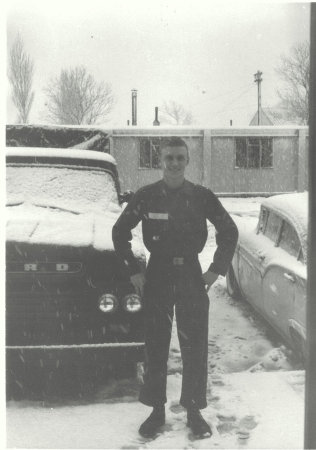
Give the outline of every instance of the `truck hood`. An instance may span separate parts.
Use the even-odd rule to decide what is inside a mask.
[[[56,206],[38,205],[23,203],[7,207],[7,216],[6,237],[7,241],[16,242],[22,242],[30,244],[39,244],[56,246],[87,247],[92,247],[99,251],[105,251],[114,250],[112,239],[112,228],[118,217],[121,209],[118,206],[116,211],[110,211],[99,213],[90,211],[84,212],[75,210],[67,210]],[[135,254],[143,254],[142,244],[137,241],[133,242],[133,250]]]

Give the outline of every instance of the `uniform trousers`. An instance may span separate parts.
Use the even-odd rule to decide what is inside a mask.
[[[163,405],[166,401],[167,366],[174,311],[176,316],[177,330],[181,353],[183,369],[180,404],[186,408],[194,406],[201,410],[207,406],[206,396],[208,367],[208,321],[209,301],[202,276],[202,272],[197,255],[186,257],[164,257],[151,255],[146,274],[146,281],[144,291],[145,349],[145,366],[144,383],[141,389],[139,399],[143,404],[154,407]]]

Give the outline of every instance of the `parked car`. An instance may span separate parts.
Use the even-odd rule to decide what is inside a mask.
[[[111,155],[99,152],[86,150],[12,147],[7,149],[6,159],[7,165],[6,294],[6,328],[7,380],[14,384],[20,383],[18,376],[35,367],[41,368],[48,376],[62,364],[81,364],[82,370],[105,361],[124,366],[126,360],[134,362],[143,360],[143,326],[142,300],[134,291],[125,268],[117,259],[112,244],[112,227],[122,209],[121,203],[128,196],[121,195],[116,163]],[[140,239],[133,240],[133,249],[143,270],[145,269],[145,255]]]
[[[304,357],[306,353],[306,295],[307,273],[307,234],[308,212],[308,197],[306,192],[304,193],[277,195],[269,198],[262,202],[259,218],[256,228],[250,230],[244,227],[243,223],[236,220],[239,230],[239,239],[232,263],[227,274],[227,288],[230,295],[235,297],[242,296],[266,319],[285,340],[289,345]]]

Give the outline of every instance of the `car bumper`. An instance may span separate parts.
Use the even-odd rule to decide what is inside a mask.
[[[144,342],[125,342],[123,343],[85,344],[63,345],[13,346],[6,346],[6,362],[8,370],[13,369],[20,373],[26,370],[41,369],[45,368],[54,370],[64,366],[77,366],[79,369],[82,365],[87,366],[101,367],[104,365],[126,361],[140,362],[144,361]]]

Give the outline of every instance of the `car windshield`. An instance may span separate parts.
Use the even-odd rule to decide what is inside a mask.
[[[7,204],[12,206],[26,202],[39,206],[45,207],[49,207],[82,212],[91,211],[106,211],[118,204],[118,196],[115,184],[114,179],[110,173],[100,169],[83,169],[74,167],[70,167],[29,165],[9,165],[7,168]]]

